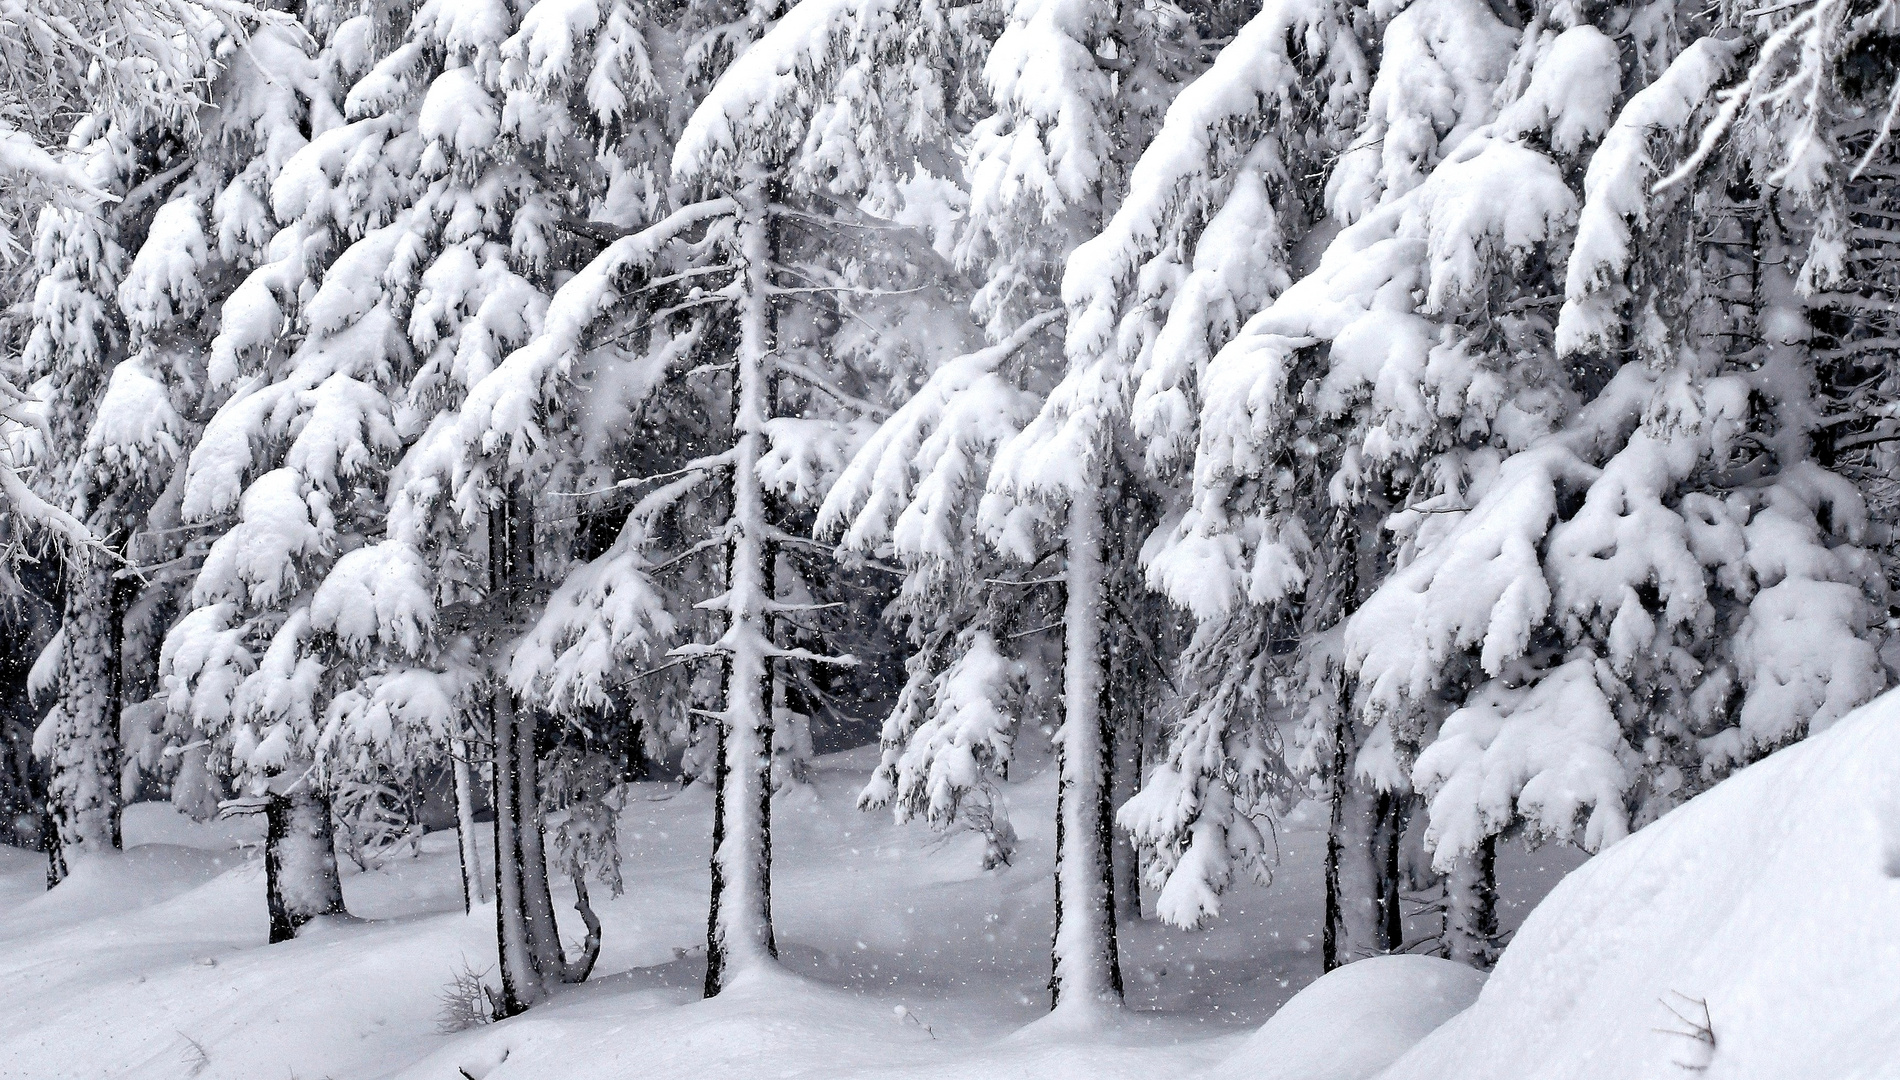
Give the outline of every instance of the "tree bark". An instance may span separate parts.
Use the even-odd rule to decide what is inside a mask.
[[[60,715],[53,731],[49,792],[63,860],[68,867],[91,854],[120,848],[121,768],[122,754],[119,735],[120,656],[118,627],[123,592],[115,587],[111,563],[97,551],[80,550],[72,552],[63,623],[67,644],[59,705]]]
[[[1487,971],[1497,959],[1497,935],[1495,860],[1496,836],[1490,836],[1483,841],[1475,852],[1459,859],[1445,879],[1445,944],[1447,958]]]
[[[1396,914],[1396,895],[1389,910],[1383,904],[1386,854],[1380,843],[1382,820],[1380,799],[1352,776],[1357,750],[1356,730],[1350,710],[1350,682],[1343,679],[1334,730],[1334,756],[1329,782],[1329,823],[1325,869],[1325,924],[1322,930],[1322,970],[1330,971],[1354,960],[1391,951],[1402,943],[1402,928],[1395,932],[1387,917],[1388,910]]]
[[[1102,700],[1105,684],[1101,624],[1105,598],[1101,510],[1094,484],[1071,499],[1067,529],[1064,721],[1057,735],[1056,925],[1052,949],[1051,1001],[1055,1008],[1092,1003],[1120,1004],[1123,988],[1118,956],[1114,901],[1112,815],[1110,804],[1110,754],[1112,738]]]
[[[492,786],[494,821],[498,948],[501,989],[495,1008],[498,1018],[516,1015],[544,998],[548,992],[531,945],[524,901],[524,886],[519,838],[520,820],[518,767],[513,704],[508,688],[500,685],[493,693],[494,760]]]
[[[744,969],[777,962],[770,903],[770,813],[773,728],[770,667],[774,652],[768,622],[772,594],[772,547],[764,490],[755,469],[766,451],[765,426],[771,411],[767,366],[775,343],[771,265],[774,248],[766,185],[753,178],[743,195],[740,228],[745,291],[740,310],[740,336],[733,383],[734,450],[727,591],[719,606],[728,614],[719,647],[725,658],[725,700],[716,721],[719,740],[711,903],[709,912],[706,996],[718,995]]]
[[[316,917],[342,913],[345,909],[340,886],[328,798],[299,782],[287,793],[270,793],[266,805],[267,829],[265,859],[270,944],[293,939],[300,928]]]
[[[452,742],[454,792],[456,803],[460,859],[464,891],[465,913],[472,911],[473,906],[487,903],[489,899],[476,832],[473,768],[470,759],[470,743],[464,738],[455,738]]]

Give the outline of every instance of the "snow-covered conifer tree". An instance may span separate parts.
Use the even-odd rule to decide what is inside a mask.
[[[1170,5],[1026,2],[1013,5],[984,66],[984,82],[995,106],[977,125],[962,169],[971,192],[953,252],[976,286],[973,310],[993,344],[942,366],[853,462],[820,517],[825,529],[842,529],[845,547],[867,553],[893,552],[908,569],[901,610],[917,646],[908,683],[884,729],[884,760],[861,802],[893,805],[901,818],[920,812],[942,825],[967,812],[990,833],[990,860],[1002,857],[1010,833],[998,819],[991,778],[1007,765],[1020,718],[1055,708],[1022,693],[1020,667],[1042,651],[1035,635],[1060,624],[1053,592],[1035,587],[1062,581],[1048,507],[1034,501],[989,500],[996,555],[963,542],[975,529],[999,449],[1013,444],[1058,379],[1053,331],[1066,313],[1059,300],[1061,267],[1113,208],[1128,169],[1184,76],[1206,62],[1204,39],[1223,37],[1233,13],[1190,16]],[[1064,669],[1087,680],[1107,662],[1137,679],[1116,682],[1117,716],[1098,717],[1088,687],[1078,682],[1060,715],[1082,735],[1064,736],[1064,822],[1065,851],[1054,989],[1058,1000],[1086,1001],[1119,995],[1113,928],[1117,891],[1130,911],[1140,903],[1131,879],[1118,889],[1109,880],[1112,865],[1133,869],[1133,858],[1114,859],[1106,804],[1111,770],[1133,776],[1140,752],[1109,755],[1109,726],[1127,732],[1141,709],[1140,676],[1151,678],[1163,662],[1151,646],[1103,651],[1097,635],[1066,647]],[[1138,596],[1117,594],[1112,617],[1126,617],[1129,639],[1148,638]],[[1137,534],[1145,500],[1134,497],[1128,533]],[[1069,589],[1080,611],[1096,603],[1087,590]],[[1069,631],[1089,634],[1089,620],[1077,619]]]
[[[296,122],[277,113],[291,95],[258,78],[264,67],[300,54],[297,25],[275,16],[249,30],[182,5],[165,13],[130,13],[119,47],[157,49],[153,57],[124,56],[130,84],[104,94],[72,134],[68,166],[85,170],[93,189],[113,196],[109,212],[95,205],[49,206],[42,214],[37,245],[41,274],[25,361],[46,395],[54,453],[38,479],[47,495],[71,507],[106,544],[81,543],[68,558],[59,701],[43,726],[44,749],[54,760],[53,796],[63,823],[62,841],[80,852],[117,832],[117,802],[147,774],[157,780],[165,765],[132,704],[149,692],[157,625],[170,591],[165,568],[142,582],[121,565],[129,558],[165,562],[176,540],[140,541],[168,535],[177,493],[170,480],[194,429],[187,417],[204,388],[197,325],[219,266],[245,258],[244,222],[212,244],[210,230],[244,214],[221,201],[235,174],[279,167],[287,153],[267,130]],[[207,121],[189,106],[203,98],[198,84],[211,84]],[[167,34],[203,43],[204,52],[147,36]],[[214,63],[218,53],[234,54],[236,62]],[[121,749],[121,733],[138,741]]]
[[[1600,846],[1718,774],[1885,684],[1868,635],[1883,582],[1860,541],[1861,502],[1849,484],[1813,465],[1814,296],[1776,262],[1810,233],[1825,236],[1826,200],[1780,184],[1773,151],[1691,157],[1706,196],[1651,195],[1672,163],[1655,151],[1659,134],[1684,154],[1694,118],[1716,115],[1716,93],[1743,46],[1691,18],[1666,26],[1617,8],[1586,20],[1552,7],[1515,31],[1481,12],[1414,4],[1383,30],[1384,58],[1365,127],[1328,182],[1329,208],[1345,227],[1316,267],[1265,310],[1210,364],[1203,386],[1193,508],[1161,562],[1196,551],[1216,556],[1177,578],[1231,606],[1253,581],[1292,580],[1305,642],[1293,699],[1308,711],[1294,764],[1376,795],[1375,822],[1420,794],[1430,810],[1425,840],[1447,882],[1445,948],[1479,965],[1494,955],[1490,877],[1495,839],[1507,830]],[[1399,820],[1382,826],[1370,863],[1384,926],[1363,927],[1336,885],[1328,919],[1346,922],[1334,958],[1395,946]],[[1802,635],[1831,642],[1827,664],[1798,662],[1805,651],[1754,646],[1754,635],[1787,623],[1766,613],[1808,583]],[[1713,206],[1742,225],[1689,240],[1688,214]],[[1413,94],[1430,70],[1442,73],[1443,97]],[[1771,710],[1781,720],[1757,737],[1745,732]],[[1251,536],[1279,538],[1243,560]],[[1338,599],[1316,604],[1310,580]]]
[[[1351,8],[1297,1],[1266,4],[1222,51],[1212,67],[1178,96],[1160,132],[1133,170],[1126,198],[1104,230],[1071,257],[1064,287],[1072,315],[1068,349],[1084,358],[1114,411],[1129,415],[1127,430],[1145,448],[1143,467],[1166,489],[1185,485],[1183,458],[1194,442],[1201,376],[1212,354],[1291,281],[1298,241],[1325,213],[1307,177],[1321,171],[1354,132],[1371,75]],[[1190,527],[1161,535],[1162,545],[1148,554],[1152,580],[1202,621],[1179,674],[1187,681],[1180,717],[1163,760],[1119,816],[1149,859],[1158,915],[1177,925],[1197,927],[1218,912],[1220,893],[1238,872],[1264,877],[1267,853],[1252,818],[1275,772],[1276,731],[1268,724],[1272,623],[1244,614],[1229,620],[1223,594],[1210,603],[1194,591],[1208,581],[1195,562],[1206,557],[1175,542],[1196,535]],[[1269,570],[1252,601],[1263,604],[1303,582]]]
[[[1112,253],[1078,243],[1108,223],[1138,154],[1148,145],[1169,98],[1207,60],[1201,37],[1223,38],[1237,29],[1245,12],[1222,12],[1199,20],[1143,5],[1023,4],[992,55],[988,74],[1000,108],[997,132],[1016,144],[1004,161],[1035,162],[1020,146],[1031,133],[1047,140],[1046,176],[1026,175],[1001,199],[989,191],[995,171],[981,162],[986,146],[979,132],[973,206],[992,202],[1077,229],[1065,238],[1044,232],[1034,238],[1078,275],[1063,282],[1062,300],[1069,306],[1065,372],[1024,430],[999,449],[980,515],[1001,549],[1028,563],[1054,551],[1063,559],[1064,635],[1063,720],[1057,735],[1060,807],[1054,989],[1057,1004],[1119,999],[1112,806],[1116,777],[1130,795],[1141,761],[1139,725],[1169,662],[1155,646],[1169,624],[1140,586],[1137,556],[1161,508],[1129,450],[1126,379],[1134,356],[1102,331],[1113,314],[1087,310],[1086,288]],[[1061,56],[1064,80],[1049,79],[1045,56]]]
[[[557,476],[583,486],[561,498],[639,491],[613,542],[589,560],[564,560],[561,582],[516,650],[511,682],[522,696],[566,715],[608,702],[613,680],[662,656],[673,632],[701,629],[691,606],[723,616],[673,653],[682,660],[717,662],[721,700],[709,710],[716,808],[707,992],[714,993],[775,952],[770,919],[769,823],[775,727],[789,716],[797,666],[838,660],[793,619],[827,607],[793,530],[799,506],[815,503],[880,407],[882,381],[918,366],[913,356],[934,328],[912,264],[929,245],[903,241],[904,225],[849,206],[900,206],[911,157],[943,140],[937,43],[950,29],[937,12],[829,1],[801,4],[759,27],[764,32],[713,86],[677,139],[670,168],[689,202],[625,212],[598,233],[623,233],[555,294],[540,334],[472,390],[458,427],[468,469],[455,486],[465,516],[531,477]],[[562,388],[595,386],[598,410],[569,411]],[[688,57],[737,45],[712,43],[688,21]],[[585,457],[592,446],[616,447],[605,469]],[[898,147],[884,148],[885,130],[903,131]],[[883,67],[894,50],[915,62]],[[713,597],[681,590],[711,583]],[[846,318],[868,331],[838,332]]]
[[[178,514],[186,524],[211,531],[184,612],[167,633],[160,661],[161,694],[178,744],[209,743],[219,768],[240,782],[269,818],[266,859],[272,941],[288,937],[312,917],[341,909],[330,815],[340,741],[332,699],[350,684],[349,649],[361,624],[336,625],[334,604],[317,603],[325,572],[379,525],[372,478],[398,444],[388,399],[408,359],[396,312],[412,266],[398,262],[416,162],[413,110],[384,111],[390,79],[375,53],[381,26],[363,15],[313,23],[307,56],[284,56],[274,84],[297,94],[258,134],[272,150],[271,168],[241,177],[227,193],[229,233],[255,250],[252,268],[224,300],[205,362],[208,393],[217,403],[182,475]],[[403,593],[366,613],[388,625],[413,617],[413,598]]]

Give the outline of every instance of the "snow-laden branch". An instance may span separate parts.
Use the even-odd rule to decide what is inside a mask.
[[[805,0],[794,5],[722,75],[691,116],[673,151],[673,178],[689,188],[725,178],[742,163],[763,154],[782,153],[802,141],[804,113],[817,72],[833,60],[851,38],[858,15],[870,0]]]
[[[631,280],[648,271],[668,244],[712,219],[733,214],[739,207],[731,198],[715,198],[684,206],[639,232],[614,241],[555,293],[548,305],[540,333],[510,355],[471,388],[459,422],[459,436],[466,453],[487,459],[502,454],[510,467],[518,467],[546,440],[539,421],[539,407],[563,385],[576,361],[586,350],[586,335],[597,319],[616,303]]]
[[[1659,132],[1678,136],[1740,54],[1742,41],[1705,37],[1687,47],[1660,77],[1630,98],[1617,116],[1591,160],[1584,181],[1584,198],[1566,278],[1564,304],[1559,317],[1556,341],[1558,352],[1565,355],[1611,346],[1618,328],[1617,307],[1627,292],[1623,282],[1634,256],[1634,233],[1649,221],[1653,197],[1666,186],[1653,183],[1661,168],[1651,151],[1651,139]]]
[[[118,202],[118,197],[96,185],[79,165],[58,158],[38,145],[27,135],[0,122],[0,171],[22,176],[30,176],[83,195],[99,202]]]
[[[977,461],[1019,430],[1033,403],[996,372],[1000,366],[1037,336],[1060,322],[1065,313],[1060,309],[1041,312],[1025,322],[1005,341],[944,362],[917,393],[880,427],[849,462],[819,508],[815,534],[822,537],[844,531],[839,543],[847,549],[868,553],[894,537],[907,555],[948,558],[970,538],[956,535],[956,513],[981,481]]]

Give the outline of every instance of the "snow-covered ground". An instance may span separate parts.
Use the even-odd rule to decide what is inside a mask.
[[[1900,1077],[1900,690],[1866,705],[1830,729],[1746,769],[1599,856],[1561,884],[1533,914],[1505,953],[1475,1005],[1437,1030],[1381,1080],[1614,1080],[1647,1077],[1849,1080]]]
[[[268,946],[256,837],[242,825],[195,826],[162,806],[138,805],[127,812],[125,855],[86,868],[49,895],[39,855],[0,849],[0,1077],[455,1078],[458,1069],[497,1080],[514,1078],[807,1076],[1158,1077],[1194,1075],[1221,1061],[1318,972],[1322,833],[1317,818],[1297,816],[1279,828],[1281,863],[1272,887],[1238,889],[1218,925],[1194,934],[1147,922],[1122,930],[1130,1010],[1108,1027],[1057,1029],[1042,1023],[1051,925],[1050,851],[1053,790],[1047,771],[1007,788],[1022,845],[1014,866],[982,872],[980,840],[970,834],[944,841],[852,806],[875,755],[870,748],[822,758],[815,786],[776,803],[774,905],[785,975],[742,984],[713,1002],[700,1001],[710,800],[704,791],[640,784],[622,821],[626,894],[600,904],[605,943],[594,979],[511,1021],[450,1034],[438,1031],[444,990],[458,970],[493,968],[493,908],[463,915],[453,833],[430,835],[420,856],[343,879],[352,918],[318,925],[293,942]],[[1504,861],[1507,929],[1579,858],[1573,851],[1510,852]]]

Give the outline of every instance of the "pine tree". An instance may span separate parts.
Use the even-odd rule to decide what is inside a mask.
[[[644,738],[685,736],[665,707],[690,691],[676,679],[651,702],[630,700],[612,686],[631,672],[644,680],[686,663],[716,662],[719,702],[704,710],[713,761],[703,763],[716,789],[714,890],[709,922],[709,994],[774,954],[769,911],[769,812],[775,785],[796,780],[801,740],[783,740],[788,767],[774,772],[775,729],[812,710],[824,687],[795,669],[824,660],[835,631],[801,620],[830,607],[795,524],[835,475],[876,405],[878,381],[914,362],[902,315],[925,310],[911,289],[913,244],[881,251],[883,222],[840,205],[899,183],[898,156],[866,153],[882,114],[876,91],[920,110],[905,131],[920,145],[942,136],[930,123],[929,63],[847,77],[862,60],[899,47],[928,60],[932,33],[882,9],[812,2],[756,25],[762,35],[749,45],[694,12],[665,31],[684,47],[688,85],[722,52],[746,48],[747,63],[729,68],[683,128],[669,129],[651,92],[650,146],[672,148],[673,194],[655,184],[644,204],[608,197],[602,218],[573,224],[574,231],[610,242],[554,296],[539,334],[472,389],[457,422],[454,500],[467,521],[531,485],[619,533],[598,546],[575,531],[550,546],[558,517],[547,515],[553,592],[525,604],[540,613],[520,633],[508,679],[517,695],[576,724],[640,724]],[[595,387],[589,412],[571,409],[569,387]],[[837,331],[844,318],[872,329],[862,337]],[[620,492],[641,493],[622,510]]]
[[[1072,256],[1065,285],[1072,309],[1070,351],[1099,357],[1098,370],[1129,417],[1127,432],[1145,448],[1142,467],[1167,492],[1187,487],[1184,456],[1195,440],[1199,380],[1211,355],[1237,331],[1241,322],[1287,287],[1296,271],[1292,251],[1324,211],[1307,181],[1351,138],[1365,96],[1368,64],[1349,11],[1308,3],[1270,3],[1242,28],[1209,70],[1183,91],[1131,175],[1128,196],[1104,230]],[[1277,779],[1276,735],[1269,723],[1271,650],[1262,631],[1283,629],[1247,616],[1229,619],[1225,595],[1205,599],[1192,507],[1171,508],[1170,517],[1186,516],[1147,557],[1150,579],[1200,620],[1202,626],[1182,658],[1185,698],[1164,758],[1119,816],[1147,857],[1160,918],[1193,928],[1218,914],[1220,893],[1238,873],[1268,876],[1267,853],[1252,817]],[[1271,565],[1248,594],[1254,603],[1270,603],[1298,580],[1274,579]]]
[[[834,209],[834,200],[898,195],[908,160],[943,151],[945,74],[937,65],[955,28],[930,6],[893,9],[844,1],[795,6],[715,85],[683,134],[674,161],[675,177],[691,186],[722,192],[736,207],[729,230],[715,235],[733,271],[734,326],[726,496],[724,592],[705,603],[726,615],[716,643],[682,646],[675,653],[721,658],[724,702],[711,721],[716,725],[713,899],[709,920],[707,993],[717,993],[749,968],[777,954],[770,914],[770,769],[778,681],[792,664],[856,662],[790,641],[785,630],[815,590],[784,580],[791,565],[781,552],[797,541],[784,515],[790,504],[815,501],[859,439],[884,379],[916,367],[924,348],[910,339],[929,330],[907,326],[908,292],[929,288],[912,263],[916,245],[894,244],[879,258],[863,239],[845,240],[841,231],[881,223]],[[840,349],[803,328],[854,315],[872,329],[858,349]],[[901,130],[897,146],[879,147],[881,131]]]
[[[321,647],[344,636],[323,614],[336,608],[321,602],[324,574],[376,527],[371,477],[399,444],[386,397],[406,357],[391,296],[405,281],[390,270],[409,219],[399,213],[415,168],[413,141],[377,107],[391,80],[375,52],[383,27],[369,14],[338,19],[327,10],[312,10],[303,55],[283,55],[272,85],[295,93],[255,126],[269,165],[240,178],[228,193],[230,232],[257,254],[225,301],[205,359],[208,395],[216,404],[182,474],[178,514],[185,524],[211,532],[183,612],[168,630],[160,656],[160,684],[176,745],[208,744],[213,771],[240,783],[244,805],[267,814],[267,896],[273,941],[285,940],[312,918],[343,909],[333,841],[332,800],[336,793],[334,696],[348,685],[349,668],[333,672]],[[391,618],[387,599],[376,614]]]
[[[986,524],[1020,556],[1031,551],[1020,517],[1031,506],[1066,513],[1059,542],[1065,565],[1064,721],[1058,736],[1062,813],[1058,911],[1056,997],[1060,1006],[1068,981],[1071,1000],[1120,997],[1114,942],[1111,827],[1112,775],[1134,776],[1140,760],[1138,730],[1131,722],[1154,697],[1170,659],[1154,643],[1168,636],[1169,622],[1140,587],[1139,555],[1163,513],[1165,493],[1142,478],[1142,464],[1131,455],[1130,394],[1149,356],[1144,355],[1142,314],[1112,331],[1123,276],[1154,256],[1148,222],[1170,213],[1169,201],[1184,194],[1146,176],[1135,162],[1176,88],[1205,62],[1198,39],[1230,35],[1238,26],[1158,20],[1163,33],[1145,32],[1141,9],[1125,4],[1116,23],[1099,26],[1104,41],[1083,41],[1086,57],[1120,56],[1116,78],[1120,154],[1103,163],[1115,176],[1092,193],[1070,192],[1077,208],[1091,207],[1098,228],[1114,209],[1121,182],[1129,183],[1128,217],[1107,228],[1107,239],[1067,252],[1063,297],[1071,310],[1065,346],[1067,371],[1045,400],[1036,419],[999,453],[984,510]],[[1195,166],[1166,148],[1153,160],[1156,173]],[[1184,117],[1203,104],[1189,102]]]
[[[893,806],[900,819],[920,812],[942,827],[963,818],[987,833],[990,864],[1005,860],[1014,830],[999,818],[993,783],[1008,767],[1017,727],[1047,711],[1074,717],[1077,744],[1062,780],[1067,844],[1066,881],[1057,900],[1068,930],[1058,932],[1055,992],[1070,982],[1075,1002],[1119,995],[1112,933],[1118,893],[1123,911],[1139,912],[1132,854],[1115,842],[1106,813],[1112,775],[1130,788],[1140,757],[1137,718],[1159,667],[1153,622],[1128,580],[1148,496],[1121,484],[1134,544],[1102,553],[1115,567],[1114,634],[1149,641],[1140,649],[1105,648],[1082,616],[1068,624],[1089,641],[1067,643],[1063,669],[1081,679],[1063,710],[1025,691],[1053,661],[1040,633],[1060,625],[1050,572],[1065,550],[1047,531],[1056,507],[996,490],[994,469],[1009,447],[1044,439],[1023,431],[1060,376],[1048,330],[1061,318],[1060,273],[1066,259],[1105,219],[1176,87],[1210,52],[1203,39],[1221,36],[1224,12],[1190,16],[1168,4],[1023,3],[1012,6],[984,66],[992,112],[976,126],[962,169],[969,185],[968,222],[958,230],[952,251],[976,287],[972,309],[994,344],[941,366],[848,469],[819,519],[857,553],[897,555],[907,570],[900,610],[918,651],[909,664],[909,680],[883,732],[884,760],[860,803]],[[1115,680],[1112,715],[1096,716],[1092,690],[1105,670]],[[996,540],[994,554],[962,543],[981,519]],[[1093,611],[1090,589],[1069,589],[1077,613]],[[1124,753],[1108,753],[1114,736],[1124,739]]]
[[[249,33],[237,20],[247,9],[233,8],[222,22],[191,5],[160,12],[128,11],[115,36],[120,55],[95,93],[95,107],[72,133],[68,168],[84,171],[92,191],[112,195],[111,211],[80,205],[50,206],[43,212],[36,244],[41,271],[25,362],[47,397],[46,410],[57,454],[39,478],[47,495],[71,508],[104,542],[80,541],[67,558],[64,625],[56,640],[64,669],[58,702],[42,727],[63,847],[76,854],[118,844],[118,806],[147,773],[158,781],[164,764],[130,707],[150,690],[155,619],[162,617],[168,594],[166,575],[141,583],[122,567],[127,559],[163,557],[176,546],[165,539],[175,502],[174,469],[194,431],[186,415],[203,384],[193,324],[216,285],[218,263],[243,259],[242,238],[227,234],[213,247],[207,234],[208,215],[221,227],[231,215],[217,196],[254,157],[258,169],[280,164],[245,130],[250,122],[268,123],[281,95],[267,89],[240,108],[218,109],[257,85],[258,65],[297,48],[295,25],[268,17]],[[73,27],[67,23],[39,38],[40,60],[56,72]],[[213,56],[235,50],[237,63],[219,63]],[[194,107],[201,101],[212,116],[203,122]],[[163,38],[189,34],[194,46]],[[122,731],[139,740],[121,747]]]

